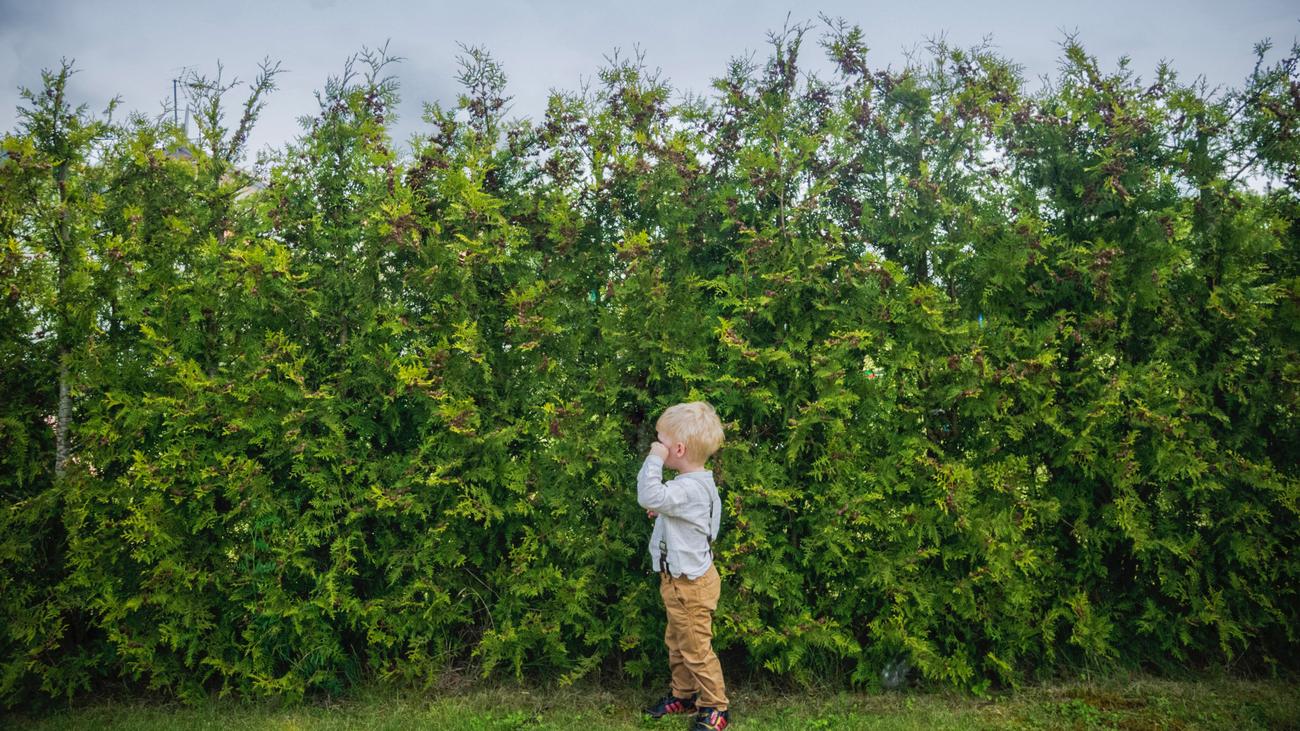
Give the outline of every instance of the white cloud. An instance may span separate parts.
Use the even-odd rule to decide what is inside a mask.
[[[724,73],[728,59],[755,51],[760,64],[767,54],[766,33],[783,26],[789,6],[766,1],[701,3],[506,2],[467,4],[415,2],[336,3],[331,0],[233,0],[217,3],[138,2],[122,3],[81,1],[0,3],[0,126],[13,129],[18,85],[38,86],[40,69],[57,65],[60,56],[75,57],[82,71],[75,87],[95,111],[120,92],[127,108],[156,114],[171,94],[171,79],[186,65],[212,75],[220,58],[230,75],[251,81],[263,56],[281,60],[285,69],[252,140],[252,150],[286,141],[298,133],[297,117],[315,112],[313,93],[364,45],[376,47],[391,39],[390,51],[407,59],[394,69],[403,87],[396,138],[402,142],[420,126],[421,102],[455,103],[457,41],[485,47],[505,67],[513,100],[512,116],[541,116],[550,88],[577,90],[581,79],[592,80],[616,47],[628,58],[639,43],[650,71],[658,67],[677,92],[711,93],[710,80]],[[1086,49],[1111,69],[1121,54],[1131,55],[1135,72],[1150,79],[1160,58],[1169,58],[1186,81],[1203,73],[1212,84],[1238,85],[1253,65],[1252,44],[1270,34],[1284,50],[1300,28],[1290,3],[1157,2],[1098,0],[1088,4],[1015,1],[988,6],[954,1],[921,5],[841,0],[791,12],[790,23],[813,22],[801,53],[807,67],[828,68],[816,39],[821,33],[818,10],[863,26],[872,66],[900,65],[905,49],[943,32],[951,45],[969,46],[990,35],[997,51],[1022,65],[1032,89],[1039,74],[1054,74],[1063,29],[1077,29]]]

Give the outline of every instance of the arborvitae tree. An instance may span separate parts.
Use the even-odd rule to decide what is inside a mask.
[[[44,304],[45,330],[54,340],[54,360],[57,372],[58,405],[55,423],[55,478],[62,478],[72,451],[68,434],[73,418],[73,360],[79,345],[89,339],[94,309],[89,293],[88,269],[89,231],[98,202],[96,176],[98,169],[90,160],[96,146],[109,131],[108,123],[89,116],[85,104],[74,107],[68,95],[67,81],[74,72],[71,61],[64,60],[58,72],[42,71],[43,88],[38,92],[23,88],[21,95],[31,106],[18,108],[22,133],[30,142],[30,148],[15,147],[7,151],[16,166],[15,175],[25,172],[38,178],[25,187],[31,198],[9,201],[11,205],[26,205],[31,209],[26,218],[27,243],[49,263],[53,281]],[[116,99],[105,113],[111,115]]]
[[[112,130],[113,99],[101,120],[73,102],[68,86],[74,63],[65,59],[56,71],[43,70],[40,90],[22,89],[18,131],[5,138],[1,178],[5,194],[0,204],[5,245],[6,293],[2,422],[6,469],[0,483],[7,508],[0,517],[1,588],[4,596],[4,669],[0,689],[7,697],[31,693],[30,683],[37,677],[56,678],[45,687],[86,686],[101,664],[81,642],[87,622],[79,608],[68,607],[62,585],[69,568],[65,494],[73,475],[87,466],[78,428],[83,420],[90,345],[99,334],[92,277],[96,218],[104,203],[103,170],[93,159]]]
[[[406,156],[389,137],[398,93],[386,49],[363,51],[327,82],[298,139],[260,161],[265,189],[241,172],[243,149],[278,67],[264,63],[232,132],[223,120],[232,83],[190,76],[200,139],[138,114],[116,126],[70,109],[64,74],[49,74],[0,158],[0,466],[0,694],[9,706],[124,679],[193,700],[212,690],[297,698],[379,677],[436,685],[448,672],[646,679],[663,671],[663,617],[644,545],[651,525],[634,501],[633,477],[666,405],[699,397],[719,408],[728,441],[711,463],[726,507],[714,557],[725,582],[714,635],[731,678],[750,672],[868,686],[914,678],[983,691],[1070,669],[1121,666],[1289,668],[1296,664],[1297,394],[1296,56],[1256,68],[1243,87],[1219,96],[1161,66],[1144,82],[1123,61],[1111,72],[1067,37],[1060,72],[1041,90],[1027,90],[1018,67],[988,49],[933,42],[900,68],[875,69],[860,27],[824,17],[828,79],[807,73],[805,25],[773,32],[764,62],[733,59],[707,98],[674,99],[669,81],[616,52],[590,89],[553,92],[542,120],[507,119],[506,71],[483,48],[464,47],[454,108],[431,104]]]
[[[209,148],[184,138],[178,128],[136,116],[104,151],[99,165],[108,181],[96,224],[103,237],[96,275],[109,336],[91,344],[96,366],[87,374],[94,393],[81,426],[86,466],[69,485],[65,515],[70,549],[67,603],[87,615],[93,646],[104,655],[114,657],[121,673],[188,698],[197,698],[214,667],[231,654],[229,630],[220,623],[237,606],[239,574],[250,503],[262,505],[264,492],[262,466],[242,448],[238,402],[229,396],[233,384],[247,384],[249,313],[243,243],[249,218],[237,209],[236,196],[248,183],[232,173],[274,73],[268,69],[254,84],[243,120],[235,133],[206,126],[222,119],[221,98],[233,85],[207,86],[196,76],[196,100],[208,99],[199,133]]]

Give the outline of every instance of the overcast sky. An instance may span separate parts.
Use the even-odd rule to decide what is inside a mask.
[[[504,67],[514,99],[508,116],[541,118],[550,89],[577,90],[583,80],[591,80],[617,48],[627,58],[639,43],[649,70],[659,69],[676,90],[711,94],[710,80],[725,73],[728,58],[753,54],[759,63],[767,56],[767,33],[789,21],[815,23],[805,40],[803,57],[825,68],[824,53],[815,41],[820,33],[819,11],[862,26],[872,67],[901,66],[905,52],[942,33],[951,45],[969,46],[989,35],[996,51],[1022,65],[1031,90],[1040,87],[1038,76],[1055,73],[1065,32],[1073,32],[1104,69],[1114,69],[1120,55],[1129,55],[1136,73],[1150,80],[1160,59],[1169,59],[1185,81],[1202,74],[1211,85],[1239,86],[1254,65],[1253,45],[1268,37],[1275,42],[1268,60],[1280,59],[1300,32],[1300,5],[1282,0],[1090,0],[1086,2],[1008,1],[881,2],[877,0],[810,3],[747,1],[537,2],[347,2],[343,0],[227,0],[219,2],[76,0],[0,0],[0,123],[5,131],[16,128],[19,86],[39,88],[41,68],[56,68],[61,56],[75,59],[79,71],[71,85],[74,98],[99,111],[113,95],[122,95],[124,108],[160,115],[171,100],[172,81],[186,66],[212,76],[221,60],[227,77],[251,81],[263,56],[282,61],[284,69],[252,139],[252,151],[285,142],[298,134],[297,117],[317,111],[313,94],[356,51],[390,42],[389,51],[406,59],[395,67],[403,96],[395,135],[400,143],[421,129],[421,101],[455,105],[458,42],[485,47]],[[247,89],[232,91],[232,118]]]

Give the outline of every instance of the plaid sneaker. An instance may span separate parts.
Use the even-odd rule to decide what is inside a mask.
[[[698,692],[690,698],[680,698],[670,694],[659,700],[654,706],[644,709],[645,714],[653,718],[659,718],[667,714],[686,713],[696,711],[695,700],[698,696]]]
[[[694,721],[691,731],[721,731],[729,726],[729,715],[727,710],[719,711],[715,708],[707,707],[700,707]]]

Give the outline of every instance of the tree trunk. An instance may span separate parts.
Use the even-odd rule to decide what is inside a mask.
[[[58,355],[59,361],[59,396],[55,428],[56,448],[55,476],[57,481],[64,476],[66,462],[69,456],[68,441],[68,431],[70,419],[69,372],[68,362],[70,355],[65,346],[60,346]]]
[[[57,164],[55,175],[59,201],[59,220],[57,230],[58,259],[57,286],[58,307],[56,332],[59,376],[59,400],[55,427],[56,447],[55,474],[56,481],[63,477],[67,460],[69,456],[68,433],[70,418],[69,369],[70,349],[69,344],[70,334],[68,295],[68,282],[71,265],[71,228],[69,224],[69,195],[67,187],[67,161]]]

